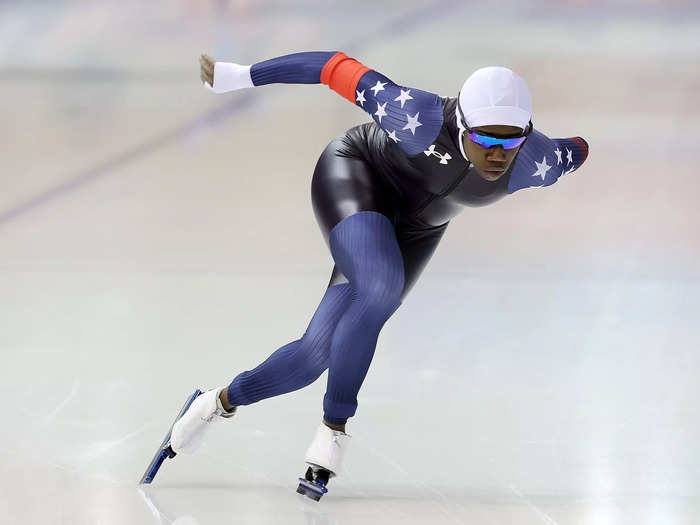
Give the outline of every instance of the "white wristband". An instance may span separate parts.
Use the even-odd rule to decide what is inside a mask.
[[[251,66],[233,63],[216,61],[214,68],[214,85],[210,87],[208,83],[204,82],[205,87],[217,94],[245,88],[254,87],[250,73]]]

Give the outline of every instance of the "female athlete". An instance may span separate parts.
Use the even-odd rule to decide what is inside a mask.
[[[524,79],[505,67],[485,67],[468,76],[457,97],[445,97],[396,83],[341,52],[301,52],[247,65],[215,61],[206,55],[200,57],[200,74],[205,86],[217,94],[274,83],[322,83],[369,114],[373,121],[354,127],[328,144],[315,166],[311,187],[314,213],[335,263],[324,295],[303,335],[275,351],[255,369],[238,374],[229,385],[197,394],[173,426],[169,442],[171,457],[180,452],[194,452],[210,423],[231,417],[238,407],[306,387],[328,369],[327,389],[323,401],[323,419],[304,459],[309,467],[298,491],[318,500],[325,491],[328,479],[339,473],[350,436],[345,432],[346,421],[356,413],[358,392],[368,371],[381,328],[402,303],[436,249],[450,221],[466,208],[489,205],[523,188],[548,186],[581,166],[588,154],[588,144],[581,138],[551,139],[532,127],[532,98]]]

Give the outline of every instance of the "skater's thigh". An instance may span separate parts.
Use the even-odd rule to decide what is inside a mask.
[[[394,204],[395,198],[390,189],[362,158],[353,154],[352,146],[342,137],[333,141],[327,146],[317,162],[312,181],[312,201],[314,212],[325,242],[328,247],[330,231],[343,220],[361,211],[374,211],[385,216],[394,224],[397,215]],[[338,266],[334,264],[329,282],[327,287],[350,282]]]
[[[402,256],[404,268],[404,284],[401,298],[402,302],[416,283],[435,251],[447,228],[447,223],[437,227],[419,230],[396,229],[397,240]],[[328,287],[349,282],[337,265],[333,266]]]
[[[374,211],[386,216],[393,223],[395,218],[394,199],[390,189],[362,158],[353,155],[349,145],[342,137],[333,141],[325,148],[316,165],[311,186],[312,202],[315,216],[325,241],[328,246],[330,231],[342,220],[361,211]]]
[[[404,287],[401,296],[402,302],[414,285],[434,253],[447,227],[447,223],[433,228],[416,230],[396,229],[397,237],[403,258],[404,266]]]

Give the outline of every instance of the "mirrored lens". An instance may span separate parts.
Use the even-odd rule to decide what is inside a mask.
[[[526,137],[508,138],[498,138],[480,134],[472,131],[468,136],[475,143],[485,148],[488,148],[499,145],[507,150],[516,148],[526,140]]]

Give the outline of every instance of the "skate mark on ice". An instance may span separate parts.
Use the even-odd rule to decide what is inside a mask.
[[[447,518],[462,525],[468,525],[451,511],[445,504],[452,504],[445,495],[435,488],[425,482],[414,477],[396,462],[369,446],[363,446],[366,450],[388,464],[400,473],[415,487],[432,493],[438,496],[441,501],[437,501],[433,499],[427,500],[436,505],[444,515]],[[361,442],[357,444],[363,448]]]
[[[95,481],[104,482],[116,487],[122,488],[125,484],[129,483],[126,481],[121,481],[113,477],[105,475],[104,473],[100,474],[89,474],[80,468],[59,463],[53,460],[49,460],[42,464],[44,464],[74,475],[78,477],[81,482]]]
[[[51,412],[41,419],[40,424],[45,426],[51,423],[58,413],[60,413],[77,394],[81,383],[78,378],[75,378],[72,385],[71,390],[65,398],[60,402],[56,406]]]
[[[245,466],[241,463],[234,461],[230,457],[219,454],[217,455],[201,451],[198,451],[198,455],[212,459],[219,463],[225,463],[234,466],[243,471],[250,477],[256,477],[266,483],[275,487],[287,490],[288,486],[278,482],[271,478],[263,474],[259,471],[255,471]]]
[[[144,424],[140,427],[124,436],[114,440],[108,440],[98,441],[87,444],[84,448],[85,452],[81,457],[81,461],[87,463],[105,455],[113,449],[132,438],[144,433],[149,427],[154,426],[155,422],[151,421]]]
[[[333,525],[338,523],[337,521],[331,519],[326,511],[322,509],[318,502],[313,501],[306,497],[298,498],[299,502],[298,510],[300,510],[304,517],[308,525]]]
[[[552,518],[523,495],[515,486],[509,484],[508,487],[512,493],[516,495],[520,499],[531,509],[548,525],[558,525],[558,523]]]
[[[151,512],[161,525],[171,525],[176,520],[170,517],[165,511],[163,511],[154,496],[139,486],[138,491]]]

